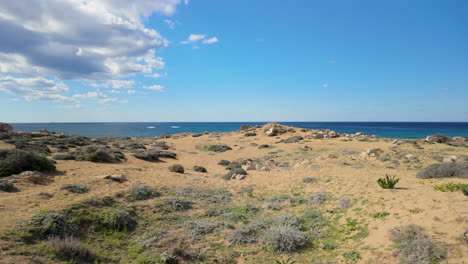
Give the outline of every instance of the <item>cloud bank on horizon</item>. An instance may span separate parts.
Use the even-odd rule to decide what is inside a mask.
[[[169,41],[155,29],[145,25],[145,20],[154,14],[164,17],[169,17],[175,13],[178,5],[190,3],[186,0],[182,3],[178,0],[88,0],[84,1],[70,0],[38,0],[20,1],[3,1],[0,5],[0,34],[3,38],[0,42],[0,92],[22,97],[28,101],[46,101],[62,103],[73,103],[77,106],[69,108],[79,109],[80,99],[97,99],[100,103],[121,102],[116,98],[110,98],[106,93],[115,90],[110,90],[102,92],[92,91],[82,94],[74,94],[66,83],[79,81],[90,89],[97,88],[128,89],[128,94],[136,94],[135,89],[142,88],[160,91],[165,90],[163,86],[157,84],[138,88],[134,76],[141,76],[152,78],[159,78],[168,75],[159,71],[164,69],[165,62],[158,52],[169,46]],[[171,29],[175,29],[175,23],[167,18],[163,20]],[[216,37],[204,40],[203,44],[212,44],[218,41]]]

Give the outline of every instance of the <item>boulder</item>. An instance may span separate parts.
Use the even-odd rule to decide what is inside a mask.
[[[4,123],[0,123],[0,133],[9,133],[13,132],[13,128],[10,124]]]
[[[121,183],[127,181],[127,177],[124,175],[106,175],[101,178],[106,179],[113,181],[119,182]]]
[[[285,139],[279,141],[278,143],[296,143],[300,141],[301,140],[303,140],[303,137],[301,136],[295,136]]]

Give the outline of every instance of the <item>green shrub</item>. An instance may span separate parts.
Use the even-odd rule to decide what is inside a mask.
[[[437,190],[444,192],[448,192],[446,191],[452,192],[456,191],[461,190],[464,188],[468,188],[468,184],[456,183],[450,182],[452,183],[449,183],[437,185],[434,186],[434,189]]]
[[[0,177],[11,176],[9,175],[18,174],[24,171],[50,171],[55,170],[55,166],[52,161],[51,161],[44,156],[22,150],[12,149],[7,150],[3,149],[0,149]]]
[[[409,264],[427,264],[438,263],[446,258],[447,254],[446,246],[442,243],[437,241],[431,237],[424,233],[423,229],[421,227],[414,225],[409,225],[391,229],[389,232],[389,236],[390,240],[396,243],[397,250],[396,255],[398,255],[402,263]]]
[[[61,188],[62,190],[66,190],[72,193],[82,194],[85,193],[89,192],[90,190],[86,185],[82,184],[65,184],[61,186]]]
[[[77,230],[77,226],[69,222],[67,215],[61,213],[57,213],[51,212],[49,213],[43,213],[35,215],[24,225],[24,227],[32,237],[36,237],[45,238],[51,236],[64,237],[73,234]]]
[[[379,178],[377,181],[377,182],[381,188],[386,189],[393,189],[395,185],[399,182],[399,179],[395,179],[395,176],[391,176],[390,178],[390,175],[386,174],[385,178]]]
[[[107,209],[103,214],[102,223],[103,227],[111,230],[122,231],[128,231],[133,229],[136,224],[136,222],[132,217],[128,211],[122,209],[116,208],[110,208],[112,209]]]
[[[289,258],[285,260],[275,260],[275,264],[294,264],[298,262],[292,260],[292,257]]]
[[[159,229],[155,229],[155,230],[148,231],[146,232],[140,237],[136,240],[137,244],[144,247],[149,247],[163,238],[167,236],[167,232],[163,230]]]
[[[464,178],[468,178],[468,163],[437,163],[429,166],[424,169],[417,174],[418,178],[426,179],[435,178],[449,178],[453,177]]]
[[[232,169],[226,174],[221,177],[226,180],[231,180],[231,178],[235,175],[247,175],[247,173],[244,169],[240,168],[236,168]]]
[[[65,260],[69,260],[73,262],[77,261],[82,262],[80,261],[86,262],[90,261],[91,262],[95,259],[94,254],[77,239],[71,236],[64,237],[53,237],[49,238],[49,243],[54,249],[56,256],[60,259]]]
[[[127,196],[127,199],[131,201],[144,200],[160,196],[160,193],[153,188],[149,186],[145,185],[136,185],[131,187]]]
[[[383,218],[389,215],[390,215],[390,213],[386,211],[382,211],[384,212],[377,212],[370,215],[374,218]]]
[[[232,148],[225,144],[221,143],[217,144],[209,145],[207,145],[202,148],[206,151],[220,152],[224,152],[228,150],[232,150]]]
[[[14,185],[14,184],[8,181],[0,181],[0,191],[9,192],[17,192],[18,190]]]
[[[183,173],[184,173],[184,167],[182,165],[178,164],[175,164],[168,167],[168,168],[170,172]]]
[[[114,156],[110,151],[110,150],[104,147],[95,145],[91,145],[80,148],[77,152],[76,155],[76,160],[81,161],[102,162],[114,162],[118,160],[114,157]]]
[[[207,169],[201,166],[195,166],[194,165],[193,170],[197,172],[207,173]]]
[[[199,239],[203,236],[211,233],[215,230],[214,226],[206,222],[200,221],[192,221],[187,223],[186,223],[185,227],[186,226],[189,236],[194,239]]]
[[[465,185],[461,187],[461,189],[462,193],[466,196],[468,196],[468,185]]]

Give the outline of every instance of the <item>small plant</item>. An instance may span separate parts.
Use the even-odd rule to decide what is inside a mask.
[[[372,214],[371,216],[374,218],[383,218],[389,215],[390,215],[390,213],[386,211],[382,211],[384,212],[377,212]]]
[[[128,231],[132,229],[136,224],[136,222],[132,217],[128,211],[121,209],[116,208],[112,208],[104,212],[102,222],[103,226],[111,230],[122,231]]]
[[[40,197],[45,199],[49,199],[53,197],[54,197],[54,195],[48,192],[41,192],[37,194],[39,195],[37,196],[41,196]]]
[[[393,189],[395,186],[399,181],[399,179],[395,179],[395,176],[391,176],[387,174],[386,174],[385,178],[379,178],[377,181],[377,182],[381,188],[386,189]]]
[[[90,190],[86,185],[82,184],[63,184],[61,188],[62,190],[66,190],[72,193],[82,194],[85,193],[89,192]]]
[[[302,182],[305,183],[314,183],[318,181],[316,177],[306,177],[302,179]]]
[[[446,191],[452,192],[456,191],[461,190],[464,188],[468,188],[468,184],[457,183],[453,183],[452,181],[452,183],[448,183],[439,185],[436,185],[435,184],[434,189],[437,190],[444,192],[448,192]]]
[[[292,260],[292,257],[289,258],[285,260],[275,260],[275,264],[294,264],[298,262]]]
[[[348,251],[344,253],[343,252],[343,257],[347,260],[355,262],[361,259],[361,257],[359,253],[359,252],[352,250],[353,251]]]

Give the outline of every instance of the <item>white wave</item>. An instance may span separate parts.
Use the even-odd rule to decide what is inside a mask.
[[[171,128],[180,128],[180,126],[171,126]]]
[[[146,128],[150,129],[154,129],[156,127],[152,126],[149,126]]]

